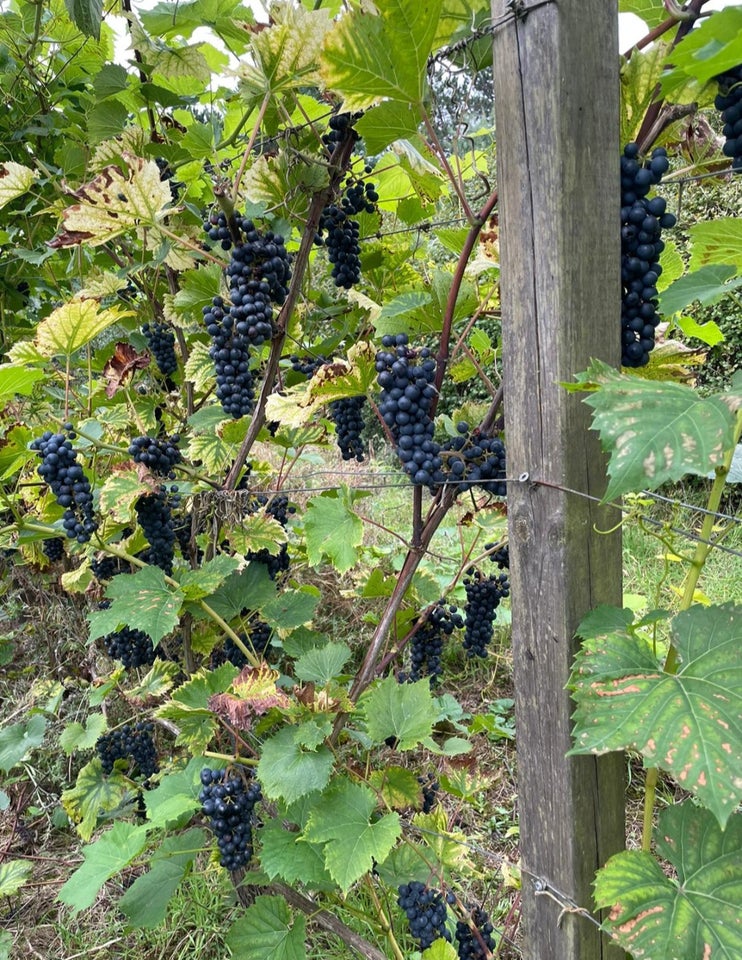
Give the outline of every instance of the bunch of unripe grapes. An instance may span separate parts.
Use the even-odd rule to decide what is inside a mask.
[[[675,226],[676,218],[666,211],[666,201],[661,197],[648,198],[649,191],[658,184],[669,168],[667,153],[663,148],[656,148],[650,157],[642,162],[638,145],[631,142],[625,146],[621,160],[622,328],[622,364],[627,367],[640,367],[648,363],[650,351],[655,347],[655,331],[661,319],[657,311],[658,299],[657,281],[662,271],[659,258],[666,245],[660,238],[661,231]]]
[[[98,525],[94,517],[92,492],[90,484],[77,460],[77,455],[71,444],[76,436],[71,423],[63,425],[63,433],[56,434],[46,431],[30,444],[30,449],[35,451],[42,461],[37,470],[40,477],[47,483],[60,507],[64,508],[63,528],[67,537],[81,543],[88,542]]]
[[[723,149],[724,154],[732,160],[732,170],[738,171],[742,170],[742,63],[716,77],[719,87],[719,91],[715,99],[715,107],[721,114],[721,118],[724,124],[722,132],[725,138]]]
[[[502,599],[509,596],[510,586],[507,574],[484,576],[477,570],[471,569],[464,580],[466,595],[464,648],[468,657],[486,657],[488,647],[494,635],[494,621],[497,609]]]
[[[154,725],[151,721],[141,721],[132,726],[127,724],[100,737],[96,743],[96,750],[101,761],[104,774],[109,774],[113,771],[115,762],[120,759],[128,759],[134,763],[134,774],[138,774],[146,779],[158,772],[159,768],[153,737]]]
[[[233,772],[223,769],[216,769],[203,768],[200,776],[202,787],[199,796],[203,813],[209,818],[210,826],[216,837],[220,855],[220,863],[226,870],[235,871],[247,865],[253,855],[252,834],[255,806],[262,798],[260,784],[248,775],[246,771]]]

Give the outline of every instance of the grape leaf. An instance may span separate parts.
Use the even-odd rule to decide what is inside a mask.
[[[58,899],[72,908],[75,914],[93,904],[100,889],[107,880],[128,865],[143,850],[146,843],[147,828],[143,825],[136,826],[126,822],[119,821],[96,841],[83,848],[84,863],[73,873],[59,891]]]
[[[156,566],[147,566],[134,574],[116,576],[107,587],[106,596],[114,601],[109,608],[88,613],[91,641],[114,632],[123,625],[140,630],[149,635],[156,644],[177,626],[184,595],[179,589],[169,587],[165,581],[165,574]]]
[[[654,382],[618,372],[599,361],[593,361],[589,369],[577,377],[582,386],[567,385],[569,389],[594,389],[584,401],[594,409],[593,426],[599,433],[602,447],[610,454],[608,469],[610,480],[603,500],[608,501],[627,492],[657,488],[669,480],[678,480],[688,473],[704,476],[712,469],[723,463],[725,452],[732,446],[734,434],[734,416],[722,396],[700,398],[692,388],[672,382]]]
[[[622,13],[632,13],[643,19],[649,27],[654,27],[660,24],[666,18],[667,14],[662,0],[619,0],[619,11]]]
[[[288,830],[283,821],[270,820],[259,829],[260,857],[261,867],[271,880],[278,876],[290,885],[298,881],[315,889],[331,890],[334,886],[331,878],[325,867],[321,847],[306,842],[298,832]]]
[[[737,960],[742,954],[742,926],[739,907],[742,888],[742,815],[734,814],[723,833],[710,812],[688,801],[662,810],[657,833],[657,855],[671,864],[678,879],[668,877],[655,859],[645,852],[628,851],[617,854],[598,872],[595,885],[595,898],[598,908],[610,908],[609,918],[603,926],[632,956],[658,960],[675,960],[679,958],[717,958],[721,960]]]
[[[21,367],[8,364],[0,366],[0,403],[16,395],[29,396],[33,391],[35,384],[46,376],[42,369]]]
[[[41,355],[50,358],[61,354],[70,355],[90,342],[104,330],[128,316],[132,316],[132,311],[123,311],[112,308],[101,310],[97,301],[89,298],[89,300],[74,300],[56,309],[44,320],[38,324],[34,343]]]
[[[645,50],[634,50],[629,60],[623,64],[620,75],[621,87],[621,114],[620,143],[624,144],[634,141],[640,129],[648,108],[655,98],[656,90],[669,49],[669,44],[665,42],[656,42]]]
[[[709,607],[697,605],[677,615],[671,623],[673,643],[682,662],[676,674],[664,672],[650,647],[641,637],[625,630],[615,630],[589,638],[577,655],[571,683],[577,705],[574,715],[574,754],[601,753],[622,749],[637,749],[648,764],[667,769],[684,789],[693,793],[717,817],[722,828],[742,797],[742,662],[738,654],[742,640],[742,605],[729,604]]]
[[[322,790],[328,783],[334,763],[332,752],[322,743],[327,733],[314,723],[305,723],[295,727],[285,727],[265,742],[256,773],[266,795],[273,800],[283,798],[289,804],[315,790]]]
[[[245,563],[241,558],[230,556],[226,554],[220,554],[207,561],[204,561],[198,569],[184,571],[179,579],[179,586],[187,600],[195,600],[210,596],[235,572]]]
[[[233,955],[241,960],[305,960],[306,919],[301,913],[294,918],[284,897],[260,895],[231,926],[226,937],[226,942]]]
[[[343,574],[352,568],[357,562],[363,537],[363,522],[352,510],[352,501],[348,488],[342,487],[338,490],[331,490],[313,498],[308,502],[305,515],[305,526],[307,557],[311,566],[318,566],[324,557],[329,558],[338,573]]]
[[[338,676],[342,668],[351,656],[351,650],[346,644],[330,642],[324,646],[314,648],[297,659],[294,665],[294,673],[297,678],[304,681],[325,685]]]
[[[378,154],[388,145],[398,139],[410,139],[414,137],[421,121],[420,113],[412,104],[388,99],[365,113],[354,126],[363,139],[370,155]]]
[[[212,671],[200,670],[173,693],[171,700],[158,709],[157,716],[174,721],[181,730],[175,743],[187,745],[194,754],[205,749],[216,732],[216,718],[208,706],[210,696],[226,691],[239,670],[230,663],[226,663]]]
[[[24,886],[28,880],[33,869],[33,862],[25,860],[10,860],[0,864],[0,897],[7,897],[11,896]]]
[[[101,760],[96,756],[78,772],[75,786],[63,792],[61,798],[62,805],[68,816],[77,826],[77,831],[83,840],[88,841],[95,830],[99,814],[105,813],[118,807],[128,793],[129,785],[120,772],[115,770],[109,775],[103,775]]]
[[[100,498],[99,503],[101,513],[116,522],[125,523],[130,519],[135,501],[144,493],[150,492],[148,488],[141,482],[136,472],[131,469],[124,472],[113,472],[105,481],[100,490]]]
[[[661,80],[662,95],[676,97],[678,88],[684,85],[690,77],[702,84],[712,80],[715,76],[737,66],[742,60],[742,6],[731,6],[712,15],[698,24],[672,51],[672,68]]]
[[[683,310],[696,300],[706,307],[719,301],[727,294],[742,285],[742,276],[728,284],[727,282],[738,272],[733,266],[721,264],[709,264],[682,277],[670,285],[660,296],[659,309],[665,316],[670,316]]]
[[[26,723],[21,722],[6,727],[0,730],[0,769],[6,772],[27,757],[30,752],[42,743],[46,727],[46,719],[39,714],[33,714]]]
[[[427,949],[423,951],[421,956],[422,960],[458,960],[459,955],[455,947],[449,941],[442,937],[438,937]]]
[[[320,598],[318,590],[310,585],[305,585],[297,590],[287,589],[283,590],[267,602],[263,604],[261,612],[264,619],[281,635],[295,628],[311,622],[313,616]]]
[[[177,662],[161,660],[157,658],[148,673],[136,685],[125,691],[125,698],[134,704],[145,704],[159,698],[169,691],[180,674],[180,667]]]
[[[0,162],[0,209],[28,190],[33,183],[37,176],[36,172],[30,168],[12,161]]]
[[[397,750],[411,750],[431,734],[438,715],[435,703],[431,694],[429,681],[424,679],[414,683],[399,684],[394,677],[388,677],[376,683],[360,700],[359,707],[365,722],[366,733],[374,743],[382,743],[392,736],[398,741]]]
[[[406,768],[394,765],[388,765],[381,769],[372,772],[369,779],[370,784],[384,799],[385,804],[390,807],[401,809],[413,806],[419,807],[421,800],[421,785],[413,772]]]
[[[65,4],[71,19],[84,35],[100,40],[100,31],[102,19],[102,0],[65,0]]]
[[[193,384],[196,391],[204,391],[214,383],[215,375],[214,363],[210,356],[208,345],[202,342],[195,342],[192,347],[185,365],[185,379]]]
[[[278,554],[282,545],[287,542],[287,534],[282,525],[273,517],[264,510],[241,519],[238,524],[228,531],[228,539],[232,547],[236,552],[245,554],[251,551],[259,551],[265,548],[272,556]]]
[[[66,725],[59,738],[60,745],[67,756],[71,755],[75,750],[90,749],[94,747],[97,740],[107,728],[106,718],[101,714],[92,714],[87,717],[85,726],[76,721],[70,723]]]
[[[703,221],[695,224],[689,228],[689,235],[692,246],[689,268],[695,270],[708,264],[715,265],[727,264],[735,266],[738,272],[742,270],[742,218],[721,217],[710,221]]]
[[[129,919],[133,926],[141,928],[153,928],[164,921],[169,901],[190,868],[199,849],[205,843],[205,832],[198,828],[192,828],[184,833],[167,837],[151,857],[149,870],[137,878],[118,903],[118,907]]]
[[[198,797],[201,788],[200,771],[206,764],[202,757],[192,757],[185,768],[164,775],[156,787],[146,792],[144,796],[148,822],[151,827],[166,827],[185,819],[189,819],[200,804]]]
[[[321,72],[326,85],[344,97],[344,110],[364,110],[386,99],[419,105],[423,101],[427,59],[435,38],[443,0],[377,0],[373,9],[355,10],[351,15],[340,18],[327,38],[321,60]]]
[[[208,606],[223,618],[228,621],[241,615],[242,610],[261,611],[265,604],[276,596],[276,583],[270,579],[265,563],[251,562],[246,569],[232,574],[225,582],[209,599]]]
[[[700,324],[693,318],[689,316],[676,316],[674,321],[686,337],[699,339],[704,343],[710,346],[714,346],[725,341],[725,337],[718,325],[713,321],[709,321],[704,324]]]
[[[322,794],[321,799],[312,809],[303,835],[310,843],[325,843],[324,857],[328,871],[344,892],[376,863],[383,863],[401,833],[401,826],[398,814],[392,812],[375,819],[376,797],[368,787],[339,778]]]

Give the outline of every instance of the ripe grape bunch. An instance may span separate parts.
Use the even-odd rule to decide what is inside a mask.
[[[722,152],[732,160],[732,169],[736,171],[742,171],[742,63],[715,78],[719,85],[719,91],[715,99],[715,107],[721,114],[721,118],[724,123],[723,132],[725,141]]]
[[[178,362],[175,350],[175,336],[172,330],[166,325],[156,321],[142,325],[142,332],[146,339],[148,347],[161,374],[167,377],[178,370]]]
[[[150,637],[142,631],[124,626],[122,629],[103,637],[103,642],[110,657],[120,661],[126,669],[132,669],[153,664],[157,656],[157,652]]]
[[[426,950],[436,940],[442,938],[450,942],[450,934],[446,928],[447,910],[446,904],[441,893],[430,888],[417,880],[409,883],[400,885],[398,889],[398,904],[407,916],[411,935],[418,941],[420,950]]]
[[[231,260],[226,271],[230,286],[229,303],[219,296],[214,298],[211,306],[204,308],[204,322],[212,341],[210,354],[215,366],[217,385],[216,394],[225,412],[236,419],[252,412],[254,404],[254,379],[250,368],[251,352],[273,337],[273,304],[280,305],[286,298],[291,271],[289,257],[282,237],[270,231],[263,234],[247,218],[237,218],[235,228],[242,241],[234,246]]]
[[[425,347],[416,352],[409,347],[407,334],[385,335],[382,339],[382,349],[376,353],[377,381],[381,389],[379,408],[382,419],[389,429],[396,445],[396,451],[403,468],[414,484],[432,486],[435,478],[442,477],[438,443],[433,440],[434,426],[431,414],[436,391],[434,384],[437,364],[429,349]]]
[[[482,908],[476,907],[470,912],[471,925],[465,921],[457,920],[455,938],[458,944],[458,951],[459,960],[485,960],[495,949],[495,942],[492,936],[493,926],[486,911]]]
[[[502,599],[509,596],[510,586],[507,574],[503,573],[486,577],[476,570],[470,569],[464,581],[467,600],[465,611],[465,620],[466,626],[463,646],[469,658],[487,656],[487,648],[493,637],[496,610]]]
[[[337,113],[330,117],[328,125],[330,130],[322,136],[322,140],[330,155],[337,146],[349,137],[352,137],[354,143],[360,139],[359,135],[353,128],[353,124],[361,117],[362,113]]]
[[[445,638],[451,635],[455,629],[464,628],[464,620],[454,605],[447,605],[441,598],[430,611],[425,621],[413,635],[410,644],[410,671],[408,675],[400,675],[400,679],[416,682],[427,675],[433,684],[442,673],[441,660]]]
[[[361,395],[352,397],[343,397],[331,402],[329,406],[330,416],[336,426],[336,439],[343,460],[348,461],[354,459],[359,462],[363,462],[365,453],[364,446],[361,436],[364,426],[364,420],[363,415],[366,404],[366,397]]]
[[[128,451],[136,463],[146,466],[153,474],[171,479],[175,478],[174,467],[183,460],[177,445],[180,441],[180,435],[174,434],[170,439],[142,436],[134,438],[131,442]]]
[[[58,537],[47,539],[42,542],[42,551],[48,560],[52,563],[57,562],[64,557],[64,538]]]
[[[509,570],[509,547],[508,543],[498,547],[495,551],[494,549],[498,544],[492,543],[485,543],[484,550],[493,551],[489,556],[490,560],[497,565],[500,570]]]
[[[260,784],[243,772],[229,772],[224,769],[213,770],[207,767],[202,770],[200,775],[202,786],[199,796],[203,812],[209,818],[211,828],[216,836],[220,854],[220,863],[227,870],[234,871],[246,866],[252,858],[252,830],[255,806],[262,798]]]
[[[134,771],[146,779],[158,772],[159,766],[153,738],[154,724],[150,721],[140,721],[133,726],[126,724],[120,728],[103,735],[96,741],[96,750],[101,761],[104,774],[108,775],[113,771],[116,760],[123,759],[130,759],[136,767]]]
[[[30,449],[35,451],[42,460],[37,469],[38,474],[49,486],[59,505],[64,508],[63,527],[67,538],[76,540],[80,543],[87,543],[98,526],[93,514],[93,499],[90,484],[77,460],[77,455],[71,446],[75,435],[72,424],[63,425],[64,433],[56,434],[46,431],[30,444]]]
[[[336,286],[349,289],[360,280],[361,271],[359,233],[359,226],[356,216],[363,211],[373,213],[379,198],[375,188],[371,183],[352,178],[347,182],[345,192],[339,205],[335,203],[330,204],[322,211],[315,240],[317,245],[326,246],[329,260],[333,267],[331,274]]]
[[[471,489],[475,485],[487,492],[500,497],[505,497],[507,492],[505,479],[506,461],[505,446],[499,437],[489,435],[478,429],[472,431],[466,422],[459,422],[457,426],[458,436],[451,438],[441,446],[439,455],[442,461],[446,482],[456,482],[460,491]]]
[[[657,281],[662,271],[659,258],[666,245],[660,238],[661,231],[675,226],[676,218],[666,211],[666,201],[661,197],[648,198],[649,189],[659,184],[663,175],[670,168],[666,151],[662,148],[654,149],[650,158],[642,163],[637,143],[630,143],[625,146],[621,160],[621,231],[622,255],[622,364],[627,367],[640,367],[648,364],[649,354],[655,345],[655,331],[661,319],[657,311],[658,301]]]
[[[428,773],[426,776],[417,776],[417,782],[421,785],[422,801],[422,813],[430,813],[435,807],[437,799],[437,795],[440,788],[440,784],[433,773]]]
[[[143,558],[146,562],[159,567],[168,575],[172,575],[174,553],[175,535],[171,507],[179,505],[179,498],[170,498],[166,487],[161,485],[155,493],[142,495],[135,503],[135,510],[140,525],[150,548],[144,553]]]

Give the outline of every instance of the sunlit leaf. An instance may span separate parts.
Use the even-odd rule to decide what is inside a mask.
[[[0,209],[19,196],[25,193],[31,186],[38,175],[34,170],[21,164],[11,161],[0,163]]]
[[[231,926],[226,936],[226,942],[233,956],[246,960],[305,960],[306,918],[301,914],[293,915],[284,897],[260,895]]]
[[[50,358],[61,354],[70,355],[87,344],[104,330],[126,317],[131,315],[131,311],[125,311],[113,308],[101,309],[97,300],[74,300],[56,309],[38,325],[34,342],[36,347],[43,356]]]

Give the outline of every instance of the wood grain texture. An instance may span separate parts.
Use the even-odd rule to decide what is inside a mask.
[[[526,960],[606,960],[623,955],[602,937],[596,925],[577,912],[561,912],[560,899],[592,910],[593,875],[624,843],[624,762],[622,756],[568,758],[573,705],[566,689],[575,648],[574,630],[584,614],[599,603],[621,603],[621,533],[600,534],[618,523],[617,512],[555,487],[566,487],[599,498],[605,489],[605,463],[596,435],[589,430],[589,409],[559,386],[597,357],[617,366],[620,358],[620,283],[617,0],[556,0],[506,24],[494,35],[495,97],[502,291],[504,376],[509,477],[529,474],[530,482],[508,484],[521,847]],[[493,20],[498,21],[511,11],[505,0],[492,0]]]

